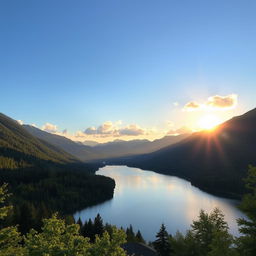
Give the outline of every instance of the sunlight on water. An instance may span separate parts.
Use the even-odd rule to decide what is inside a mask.
[[[169,232],[173,234],[178,230],[184,233],[190,226],[192,220],[196,219],[201,208],[208,212],[216,207],[220,208],[225,215],[225,218],[229,225],[231,234],[238,235],[236,219],[245,216],[236,207],[238,201],[218,197],[208,194],[193,186],[188,181],[172,176],[163,175],[150,171],[144,171],[137,168],[132,168],[124,166],[107,166],[98,170],[96,174],[104,175],[113,178],[116,182],[116,186],[113,199],[93,207],[88,208],[75,214],[74,216],[76,220],[80,217],[84,221],[95,217],[99,212],[105,222],[117,225],[119,227],[126,227],[132,224],[135,230],[139,229],[146,240],[150,241],[154,240],[155,235],[162,222],[166,225]]]

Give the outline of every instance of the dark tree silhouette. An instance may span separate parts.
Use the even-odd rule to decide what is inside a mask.
[[[170,256],[171,250],[170,239],[170,235],[169,237],[167,230],[166,232],[166,228],[164,224],[162,224],[159,231],[156,236],[157,239],[153,242],[153,245],[159,256]]]

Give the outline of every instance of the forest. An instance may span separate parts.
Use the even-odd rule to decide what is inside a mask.
[[[8,220],[9,225],[19,225],[19,230],[23,235],[31,228],[39,229],[42,224],[42,218],[47,218],[53,213],[57,211],[64,217],[68,214],[72,214],[76,211],[112,198],[115,186],[115,181],[111,178],[95,175],[95,171],[98,169],[99,165],[91,165],[83,163],[64,151],[46,142],[36,138],[29,133],[20,125],[14,120],[0,113],[0,178],[1,184],[7,183],[9,193],[13,194],[8,199],[8,203],[13,205],[12,211],[9,213]]]
[[[18,230],[18,226],[8,226],[8,219],[12,206],[5,204],[8,197],[7,186],[6,184],[0,187],[0,201],[1,205],[0,212],[1,225],[0,236],[0,255],[6,256],[17,255],[23,256],[27,255],[31,256],[35,255],[42,256],[49,255],[53,256],[66,255],[73,256],[77,255],[92,256],[123,256],[127,255],[122,246],[127,241],[144,242],[139,230],[135,236],[131,226],[126,231],[122,228],[118,228],[109,224],[103,225],[103,221],[99,215],[95,217],[94,221],[90,220],[84,223],[79,220],[75,224],[73,219],[67,218],[65,220],[61,218],[55,213],[50,217],[42,220],[42,226],[40,230],[30,229],[26,234],[22,235]],[[215,208],[211,213],[207,213],[201,210],[198,219],[193,221],[190,228],[185,235],[178,232],[173,236],[169,234],[163,224],[156,236],[156,240],[149,244],[155,248],[158,256],[221,256],[254,256],[256,252],[256,214],[255,210],[256,202],[256,167],[250,166],[247,177],[245,180],[248,193],[244,195],[240,206],[249,219],[237,219],[241,236],[239,237],[233,237],[228,231],[228,226],[224,219],[224,214]]]

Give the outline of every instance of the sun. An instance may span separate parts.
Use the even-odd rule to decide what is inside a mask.
[[[211,131],[215,129],[215,127],[220,123],[220,119],[217,116],[209,114],[207,115],[206,115],[200,118],[198,122],[198,125],[200,129],[205,130]]]

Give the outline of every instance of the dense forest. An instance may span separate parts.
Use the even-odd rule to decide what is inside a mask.
[[[6,220],[12,207],[3,205],[8,197],[7,190],[7,185],[0,186],[0,201],[1,205],[0,212],[1,227],[0,232],[0,255],[5,256],[17,255],[24,256],[43,256],[47,255],[52,256],[66,255],[73,256],[123,256],[127,255],[126,251],[122,248],[127,240],[144,243],[143,239],[139,231],[135,237],[131,226],[125,231],[109,224],[103,225],[103,221],[99,215],[95,217],[94,221],[90,220],[84,223],[79,220],[76,225],[71,219],[62,220],[55,213],[49,218],[43,220],[40,232],[32,229],[22,237],[15,226],[6,226]],[[158,256],[254,256],[256,252],[256,215],[255,211],[256,201],[256,167],[250,166],[246,181],[246,185],[248,192],[243,198],[241,206],[249,219],[238,219],[241,236],[237,238],[229,234],[228,230],[228,226],[224,219],[224,215],[218,209],[214,209],[210,214],[201,211],[197,220],[193,221],[191,227],[185,235],[178,232],[173,236],[169,234],[163,224],[156,236],[156,240],[149,244],[155,248]]]
[[[110,178],[93,174],[99,165],[90,165],[82,163],[72,156],[60,149],[46,142],[40,140],[34,137],[30,134],[20,125],[14,120],[0,113],[0,178],[1,184],[8,183],[8,191],[14,195],[9,200],[14,207],[8,218],[9,224],[19,224],[19,229],[22,233],[26,233],[32,227],[38,229],[41,225],[41,219],[49,216],[56,211],[63,215],[71,214],[76,211],[112,198],[115,185],[115,181]]]

